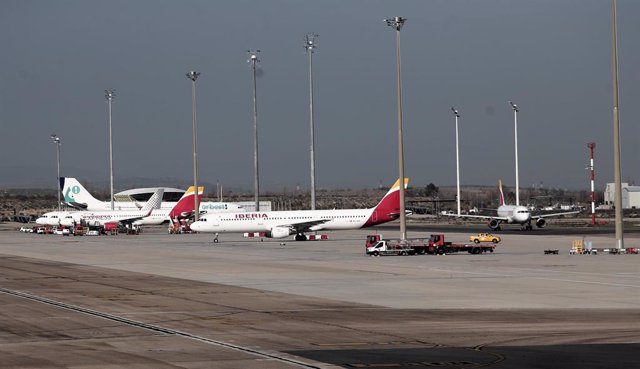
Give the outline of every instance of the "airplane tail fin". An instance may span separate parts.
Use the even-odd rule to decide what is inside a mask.
[[[141,209],[141,211],[150,212],[154,209],[159,209],[163,198],[164,190],[163,188],[158,188],[145,204]]]
[[[501,206],[505,205],[505,200],[503,191],[502,186],[502,181],[500,180],[498,181],[499,193],[499,205]]]
[[[191,185],[184,194],[171,210],[169,216],[172,220],[179,217],[186,217],[194,213],[195,199],[195,187]],[[204,191],[204,187],[198,186],[198,200],[199,204],[201,203],[202,195]]]
[[[60,177],[60,187],[64,198],[64,202],[73,207],[86,209],[88,208],[92,208],[96,210],[103,209],[105,206],[103,202],[93,197],[89,191],[85,188],[80,183],[76,178],[66,177]]]
[[[371,215],[363,227],[366,227],[390,221],[396,219],[400,216],[400,180],[399,178],[373,210]],[[403,190],[407,188],[409,180],[408,178],[404,178],[404,186]]]

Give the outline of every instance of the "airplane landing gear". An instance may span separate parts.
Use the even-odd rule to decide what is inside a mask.
[[[296,234],[295,239],[297,241],[306,241],[307,239],[305,235],[301,233],[297,233],[299,234]]]

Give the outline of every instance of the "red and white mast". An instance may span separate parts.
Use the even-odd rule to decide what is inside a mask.
[[[590,163],[589,168],[591,172],[591,192],[592,204],[591,208],[592,218],[592,224],[596,226],[595,204],[596,200],[595,185],[595,181],[594,158],[594,151],[596,144],[595,142],[588,143],[588,147],[590,150]]]

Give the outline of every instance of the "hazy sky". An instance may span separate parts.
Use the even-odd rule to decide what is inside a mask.
[[[115,180],[132,177],[192,179],[191,82],[184,76],[191,68],[202,73],[198,81],[198,151],[200,180],[251,189],[253,184],[252,81],[246,50],[262,49],[258,87],[258,102],[261,182],[264,189],[309,185],[308,63],[302,40],[308,31],[320,34],[314,59],[317,187],[389,185],[397,178],[395,33],[381,19],[399,15],[408,19],[401,33],[406,173],[414,186],[455,184],[455,136],[452,104],[460,110],[461,183],[493,185],[501,177],[507,185],[514,186],[513,114],[507,101],[512,100],[522,108],[518,117],[520,186],[543,182],[545,187],[588,188],[588,141],[596,141],[597,187],[613,180],[610,0],[480,0],[352,1],[339,0],[119,1],[41,1],[3,0],[0,5],[0,168],[5,185],[16,173],[33,172],[33,177],[20,177],[20,186],[34,186],[37,177],[55,178],[55,147],[49,136],[54,132],[62,137],[62,174],[98,181],[108,181],[108,124],[104,88],[114,88],[118,92],[113,107]],[[618,0],[620,91],[623,179],[638,182],[640,162],[638,107],[640,99],[640,0]]]

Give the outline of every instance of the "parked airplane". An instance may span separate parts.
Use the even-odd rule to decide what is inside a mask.
[[[400,180],[397,180],[377,206],[369,209],[319,210],[284,211],[245,213],[217,214],[205,214],[197,221],[191,224],[191,229],[199,232],[219,233],[266,232],[266,237],[277,238],[282,238],[295,234],[295,240],[306,240],[304,233],[323,230],[333,230],[356,229],[369,227],[394,220],[399,217],[399,200]],[[404,178],[404,188],[408,187],[408,179]]]
[[[139,215],[142,210],[132,209],[126,210],[104,210],[96,212],[76,210],[70,211],[55,211],[46,213],[35,220],[37,224],[56,226],[64,225],[71,226],[75,223],[79,223],[86,220],[92,213],[94,217],[98,216],[107,219],[118,214],[132,215]],[[151,205],[157,207],[149,215],[133,221],[134,225],[159,225],[165,222],[178,218],[192,217],[194,204],[193,187],[192,185],[183,195],[180,201],[176,202],[172,209],[157,209],[159,203],[155,202]],[[200,187],[199,194],[199,199],[202,197],[203,187]],[[161,198],[162,194],[158,196]]]
[[[502,222],[509,224],[517,224],[521,225],[523,230],[533,230],[532,221],[535,221],[535,223],[538,228],[542,228],[546,226],[546,218],[579,213],[579,211],[575,211],[540,215],[532,215],[529,209],[525,206],[509,205],[505,204],[505,200],[502,187],[502,182],[499,180],[499,196],[500,205],[497,210],[497,216],[470,215],[444,214],[443,215],[452,217],[488,219],[488,225],[491,230],[500,230]]]
[[[99,211],[106,210],[110,210],[110,201],[103,202],[92,196],[90,192],[83,187],[77,179],[69,177],[60,177],[60,185],[64,199],[65,204],[79,210]],[[240,212],[245,211],[243,207],[237,204],[224,202],[205,202],[199,204],[200,212]],[[118,210],[138,210],[142,207],[138,202],[116,201],[113,207]],[[176,202],[161,202],[160,209],[171,210],[176,204]]]
[[[163,189],[157,189],[147,203],[139,210],[114,210],[90,211],[82,211],[72,212],[60,221],[61,225],[68,226],[73,226],[74,224],[85,223],[88,225],[102,226],[106,223],[118,222],[117,223],[129,224],[142,219],[151,215],[154,209],[159,208],[164,191]]]
[[[185,193],[172,209],[164,209],[152,208],[158,206],[162,197],[163,189],[158,189],[141,210],[107,210],[95,212],[87,211],[80,211],[70,212],[65,217],[60,220],[60,224],[66,226],[72,226],[75,224],[83,223],[96,226],[112,222],[117,222],[126,224],[143,225],[159,225],[171,218],[187,216],[193,212],[195,192],[193,185]],[[203,187],[200,187],[198,196],[201,196]]]

